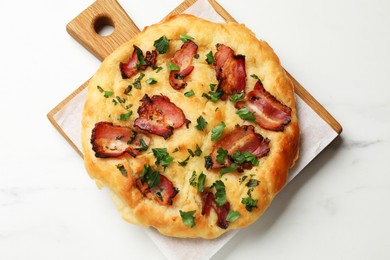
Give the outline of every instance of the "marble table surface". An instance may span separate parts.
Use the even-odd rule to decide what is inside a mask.
[[[267,40],[279,56],[284,67],[343,125],[344,132],[294,179],[277,197],[262,219],[249,228],[242,230],[211,259],[301,259],[390,259],[390,170],[388,166],[390,156],[386,149],[390,146],[390,15],[390,2],[385,0],[363,1],[343,0],[314,1],[302,0],[255,1],[251,0],[235,1],[219,0],[220,4],[235,18],[253,30],[259,38]],[[141,228],[122,221],[105,190],[99,191],[85,172],[82,159],[58,133],[46,118],[46,113],[79,86],[97,70],[99,62],[66,33],[64,25],[94,1],[0,1],[1,40],[0,81],[1,99],[0,154],[0,259],[166,259]],[[158,21],[179,4],[178,0],[165,1],[151,0],[140,1],[122,0],[121,4],[140,28]]]

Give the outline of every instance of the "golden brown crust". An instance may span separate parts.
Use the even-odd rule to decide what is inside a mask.
[[[88,94],[83,113],[82,128],[82,137],[85,165],[90,176],[101,186],[107,186],[112,190],[114,200],[124,219],[135,224],[154,227],[167,236],[215,238],[228,230],[244,227],[254,222],[266,209],[275,195],[285,184],[289,168],[292,167],[298,155],[299,131],[293,86],[282,67],[277,56],[266,42],[258,40],[253,33],[243,25],[233,23],[217,24],[188,15],[179,15],[171,17],[160,23],[146,28],[129,42],[121,46],[106,59],[89,83]],[[240,173],[235,172],[226,174],[221,178],[226,188],[226,196],[232,209],[240,212],[241,216],[225,230],[216,225],[216,214],[212,209],[209,216],[202,216],[202,204],[200,192],[188,182],[193,172],[206,174],[205,188],[211,186],[219,177],[218,171],[205,169],[204,156],[209,155],[214,147],[210,137],[212,128],[223,121],[226,123],[225,134],[234,129],[235,125],[252,124],[257,132],[270,139],[270,152],[266,157],[261,158],[258,166]],[[254,73],[261,78],[265,88],[280,101],[292,109],[292,119],[283,132],[275,132],[262,129],[256,124],[244,121],[235,114],[234,103],[227,101],[219,101],[215,103],[208,101],[202,95],[210,90],[209,83],[217,83],[213,66],[207,64],[205,60],[206,54],[211,50],[215,53],[217,43],[222,43],[232,48],[236,54],[245,55],[246,75],[246,93],[252,90],[256,80],[248,76]],[[187,119],[191,121],[189,128],[183,127],[174,130],[174,134],[166,140],[161,137],[152,135],[150,146],[146,152],[134,158],[129,155],[125,155],[118,158],[96,158],[90,143],[91,133],[95,123],[103,121],[112,122],[117,125],[127,125],[133,127],[133,121],[138,116],[137,109],[144,94],[153,95],[165,95],[177,106],[182,109]],[[141,89],[133,89],[130,96],[123,94],[128,85],[132,84],[137,75],[129,79],[122,79],[118,64],[127,60],[133,51],[134,44],[144,51],[154,50],[153,42],[164,35],[170,40],[169,51],[165,54],[159,54],[156,65],[164,68],[158,73],[150,68],[146,69]],[[183,90],[174,90],[169,83],[167,65],[174,54],[181,46],[180,34],[191,35],[198,46],[199,59],[193,59],[194,70],[186,79],[188,84]],[[174,199],[172,205],[165,206],[145,197],[136,187],[136,179],[140,177],[142,169],[147,163],[173,182],[180,191]],[[243,176],[249,176],[261,182],[251,193],[253,198],[258,200],[257,207],[250,213],[240,201],[247,196],[248,187],[238,181]],[[166,148],[174,160],[165,170],[160,166],[155,168],[155,159],[150,148]],[[125,104],[134,104],[130,109],[133,113],[128,121],[121,121],[116,118],[121,114],[128,111],[120,104],[115,105],[112,100],[117,96],[127,99]],[[178,210],[187,211],[195,210],[195,226],[191,228],[183,224]],[[190,158],[186,167],[180,166],[176,161],[182,161],[188,157],[188,149],[195,150],[197,144],[201,147],[202,156]],[[209,124],[204,131],[195,130],[196,120],[201,114]],[[113,95],[106,99],[96,86],[108,91],[113,91]],[[117,164],[122,164],[129,176],[123,176],[117,168]],[[196,94],[188,99],[182,94],[192,89]],[[146,84],[145,80],[151,77],[158,81],[153,85]],[[179,146],[179,152],[172,153]]]

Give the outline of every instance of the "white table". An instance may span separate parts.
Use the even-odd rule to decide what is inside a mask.
[[[219,0],[220,4],[235,18],[249,27],[261,38],[267,40],[277,53],[286,69],[319,101],[335,116],[344,127],[343,135],[323,152],[280,193],[262,219],[249,228],[240,232],[212,259],[390,259],[390,253],[390,170],[388,166],[390,139],[390,84],[388,79],[390,70],[390,1],[285,1],[265,1],[243,0],[238,7],[237,1]],[[1,110],[0,143],[0,259],[165,259],[140,227],[129,225],[120,218],[106,191],[99,191],[84,170],[82,160],[46,119],[46,113],[98,70],[99,62],[66,33],[64,25],[94,1],[0,1],[1,48],[0,70]],[[139,27],[157,22],[179,4],[180,0],[168,1],[148,0],[143,1],[121,0],[121,4]]]

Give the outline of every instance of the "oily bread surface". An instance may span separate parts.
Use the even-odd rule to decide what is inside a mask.
[[[144,29],[141,33],[120,47],[105,59],[98,71],[90,81],[82,118],[82,137],[85,165],[90,177],[96,181],[99,187],[107,186],[113,193],[113,199],[124,219],[132,223],[145,226],[152,226],[167,236],[214,238],[229,230],[244,227],[257,220],[286,182],[288,171],[298,157],[299,131],[293,87],[292,83],[281,66],[278,58],[267,43],[257,39],[253,33],[243,25],[233,23],[217,24],[189,15],[177,15]],[[218,84],[214,67],[205,61],[206,54],[211,50],[215,55],[217,43],[231,47],[235,53],[245,55],[246,75],[246,93],[252,90],[257,81],[248,75],[256,74],[263,81],[264,88],[284,104],[292,109],[292,119],[283,132],[268,131],[261,128],[255,123],[245,121],[235,114],[236,110],[232,102],[219,100],[216,104],[201,96],[210,90],[209,84]],[[170,101],[183,110],[186,118],[192,122],[187,129],[185,126],[174,130],[174,134],[168,139],[153,135],[148,150],[135,158],[129,155],[106,159],[96,158],[90,142],[92,130],[96,123],[104,121],[115,124],[133,127],[134,120],[138,117],[137,110],[145,93],[150,96],[162,94],[169,97]],[[222,137],[234,129],[236,125],[253,125],[256,132],[270,139],[270,153],[265,157],[261,158],[258,166],[240,173],[235,172],[226,174],[220,178],[218,171],[205,169],[204,156],[211,154],[214,143],[211,139],[211,129],[223,121],[226,125]],[[216,225],[217,216],[212,209],[209,216],[202,216],[202,205],[201,194],[188,182],[194,171],[199,175],[202,171],[206,176],[205,187],[209,187],[217,180],[222,179],[226,188],[226,197],[233,209],[242,215],[225,230]],[[124,90],[139,76],[136,75],[129,79],[122,79],[118,63],[126,62],[133,52],[133,44],[145,52],[154,49],[153,42],[164,35],[170,40],[169,51],[165,54],[159,54],[156,65],[164,68],[158,73],[150,68],[146,69],[141,89],[133,89],[129,95],[124,95]],[[198,46],[199,59],[193,59],[192,64],[195,68],[186,79],[188,84],[183,90],[174,90],[169,84],[167,64],[183,43],[179,38],[180,34],[190,35]],[[135,182],[139,178],[144,164],[149,164],[170,180],[180,191],[174,199],[172,205],[165,206],[145,197],[137,188]],[[240,181],[243,175],[259,180],[260,184],[252,190],[252,197],[258,200],[257,207],[250,213],[241,202],[242,197],[247,197],[248,188]],[[175,161],[165,169],[156,166],[151,148],[166,148]],[[133,113],[128,121],[117,120],[118,115],[127,112],[122,106],[113,104],[112,99],[117,96],[126,98],[126,104],[134,104],[130,109]],[[195,226],[191,228],[183,224],[178,210],[187,211],[195,210]],[[202,150],[202,156],[191,157],[185,167],[179,165],[176,161],[184,161],[188,156],[188,149],[195,150],[197,144]],[[208,123],[206,130],[200,131],[195,129],[196,120],[201,114]],[[96,86],[115,92],[111,98],[105,98]],[[117,168],[117,164],[123,164],[129,177],[124,177]],[[146,84],[145,80],[151,77],[158,81],[153,85]],[[187,97],[182,94],[192,89],[195,93],[193,97]],[[178,147],[179,151],[172,153]]]

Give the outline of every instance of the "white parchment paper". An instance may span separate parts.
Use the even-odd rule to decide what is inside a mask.
[[[337,133],[300,98],[296,95],[298,115],[300,121],[301,137],[300,157],[295,166],[290,172],[289,177],[287,181],[289,182],[337,136]],[[233,237],[238,231],[231,231],[214,240],[194,239],[184,239],[172,238],[161,235],[159,232],[152,228],[147,228],[145,231],[168,259],[177,260],[184,259],[188,260],[209,259]],[[82,151],[81,140],[81,118],[83,106],[86,97],[87,89],[84,89],[73,98],[60,110],[54,116],[55,120],[65,133],[81,152]],[[207,0],[199,0],[184,12],[215,22],[224,22],[224,20],[214,9]]]

